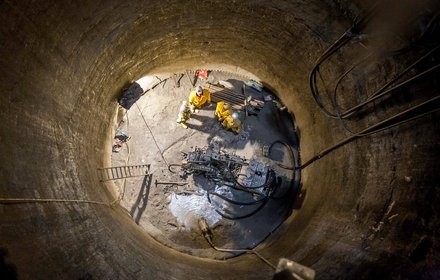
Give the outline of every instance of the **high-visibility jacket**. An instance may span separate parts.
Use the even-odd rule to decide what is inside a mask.
[[[241,129],[241,121],[237,119],[235,119],[231,116],[227,116],[222,123],[222,125],[225,129],[229,129],[236,133],[239,133]]]
[[[218,118],[222,120],[231,115],[231,111],[227,109],[223,109],[225,108],[223,107],[225,103],[224,101],[219,101],[221,102],[218,102],[216,107],[216,111]]]
[[[198,96],[197,95],[195,90],[192,90],[190,94],[189,99],[190,104],[193,104],[196,108],[200,108],[201,106],[207,102],[211,102],[211,98],[210,96],[211,94],[209,90],[205,89],[204,89],[201,96],[200,97]]]

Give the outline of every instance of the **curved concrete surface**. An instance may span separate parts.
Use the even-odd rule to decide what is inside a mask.
[[[345,1],[159,1],[72,1],[0,2],[0,60],[1,70],[0,121],[1,141],[0,198],[60,198],[111,202],[114,198],[110,190],[99,183],[96,168],[103,166],[109,143],[109,132],[116,109],[116,98],[124,86],[148,73],[171,72],[175,69],[192,69],[210,63],[237,66],[256,75],[281,98],[295,116],[300,135],[303,162],[321,150],[346,136],[337,121],[325,117],[313,101],[308,85],[308,74],[318,56],[351,24],[341,7],[357,11],[358,5]],[[440,147],[438,115],[433,115],[372,136],[363,138],[342,147],[303,170],[304,200],[300,209],[258,250],[274,264],[281,257],[286,257],[317,270],[318,279],[347,278],[351,279],[386,278],[430,272],[424,262],[413,263],[408,257],[415,249],[424,235],[432,241],[434,250],[438,243],[439,214],[437,153]],[[15,269],[19,279],[35,278],[40,279],[271,279],[272,270],[252,254],[222,262],[191,257],[162,246],[143,233],[127,214],[118,207],[83,203],[53,203],[0,204],[0,245],[5,268]],[[389,67],[383,71],[391,75],[395,68]]]

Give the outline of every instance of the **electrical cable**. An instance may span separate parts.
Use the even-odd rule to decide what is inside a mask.
[[[421,62],[427,58],[433,53],[437,51],[440,47],[440,44],[439,44],[421,57],[415,61],[395,77],[386,83],[379,89],[374,93],[372,95],[370,98],[375,96],[373,95],[375,95],[380,93],[397,80],[404,76],[406,74],[413,68],[419,64]]]
[[[293,166],[291,167],[283,167],[285,166],[281,164],[277,164],[282,168],[287,169],[293,171],[291,181],[290,187],[283,194],[279,196],[275,196],[276,190],[280,187],[282,183],[282,179],[277,177],[278,181],[276,182],[276,186],[270,197],[272,199],[278,200],[281,199],[285,198],[293,189],[295,177],[295,173],[297,169],[295,162],[295,155],[291,146],[285,142],[280,140],[277,140],[270,145],[268,151],[268,155],[270,159],[270,157],[273,146],[279,143],[286,147],[289,150],[292,162],[293,162]]]
[[[224,218],[232,220],[244,219],[253,215],[260,211],[265,205],[267,202],[269,198],[269,194],[271,190],[270,188],[267,188],[266,193],[265,193],[263,198],[262,199],[251,202],[242,202],[233,200],[226,197],[220,194],[213,192],[207,192],[207,197],[209,202],[211,203],[211,200],[210,195],[214,195],[232,204],[246,206],[260,204],[259,207],[258,207],[251,212],[247,214],[240,216],[232,216],[222,212],[216,209],[215,211]]]
[[[249,253],[254,254],[261,260],[273,269],[276,270],[276,266],[271,263],[259,253],[255,250],[251,249],[235,249],[221,248],[217,247],[212,244],[210,244],[212,248],[216,250],[217,251],[221,252],[240,253]]]
[[[354,37],[352,33],[357,33],[362,26],[372,14],[379,4],[380,1],[377,1],[364,18],[359,21],[357,21],[337,40],[320,56],[311,71],[309,77],[309,81],[312,95],[319,108],[326,116],[338,119],[347,118],[354,114],[362,107],[385,95],[430,72],[437,69],[437,66],[435,66],[405,81],[387,90],[388,87],[406,74],[419,63],[428,57],[440,47],[440,45],[436,46],[430,51],[414,62],[398,75],[389,81],[367,98],[367,100],[341,113],[337,111],[338,104],[337,103],[336,96],[337,88],[344,77],[353,70],[358,63],[356,63],[343,74],[341,75],[336,84],[334,91],[333,98],[329,97],[336,112],[337,113],[332,112],[323,104],[317,83],[317,73],[320,76],[322,81],[325,82],[320,75],[320,65]],[[437,13],[430,22],[430,25],[438,15]],[[348,127],[344,124],[344,128]]]
[[[286,198],[288,194],[290,194],[293,189],[293,183],[291,183],[289,187],[287,189],[283,194],[279,196],[275,196],[276,192],[281,185],[282,184],[282,180],[279,176],[277,179],[276,186],[274,187],[274,191],[271,193],[270,198],[276,200],[280,200]],[[291,182],[293,182],[295,180],[292,178]]]
[[[239,184],[235,184],[233,185],[228,185],[228,187],[229,187],[236,190],[245,192],[250,194],[255,195],[261,196],[262,194],[263,193],[256,191],[251,190],[253,189],[249,189],[245,187],[243,187],[239,185],[238,187],[234,185],[238,185]]]
[[[71,199],[46,198],[0,198],[0,204],[11,204],[32,203],[48,203],[52,202],[61,203],[79,203],[94,204],[103,205],[111,207],[113,203],[108,203],[100,201],[89,200]]]
[[[169,165],[165,158],[164,159],[163,153],[158,144],[155,138],[153,133],[150,128],[143,114],[141,109],[139,107],[136,101],[136,106],[138,109],[145,124],[150,133],[155,144],[164,162],[167,166],[168,167]]]
[[[126,178],[124,178],[121,194],[118,198],[109,203],[104,202],[100,201],[89,200],[71,199],[45,198],[0,198],[0,204],[10,204],[31,203],[52,203],[50,202],[57,203],[82,203],[93,204],[104,205],[112,208],[115,204],[123,199],[125,191]],[[128,151],[128,155],[126,161],[127,166],[130,156],[130,149],[127,141],[126,143]],[[127,132],[128,134],[129,121],[127,112],[126,111],[127,121]]]
[[[379,93],[379,91],[378,91],[365,101],[351,108],[340,114],[341,119],[342,118],[346,118],[366,105],[390,93],[395,91],[397,89],[412,82],[417,79],[431,72],[440,68],[440,64],[438,64],[434,66],[398,84],[391,88]]]
[[[228,215],[225,213],[223,213],[216,209],[215,211],[221,216],[224,218],[231,220],[237,220],[247,218],[254,215],[258,212],[265,206],[269,199],[268,197],[266,198],[265,198],[259,206],[258,208],[247,214],[240,216],[232,216]]]
[[[416,40],[417,41],[423,39],[423,38],[427,32],[436,21],[437,17],[440,15],[440,11],[438,11],[430,20],[427,24],[424,29]]]
[[[408,122],[425,116],[436,112],[440,111],[440,107],[427,112],[423,113],[397,123],[391,124],[385,127],[380,127],[389,122],[399,118],[428,104],[436,101],[440,99],[440,95],[408,109],[382,121],[375,124],[351,136],[344,139],[320,152],[307,161],[301,165],[301,170],[302,169],[308,166],[312,163],[326,155],[332,151],[356,139],[360,138],[364,136],[368,136],[373,134]]]
[[[122,193],[121,193],[119,201],[123,200],[125,194],[126,184],[127,179],[126,176],[123,180],[122,189]],[[128,143],[129,142],[125,142],[125,143],[127,147],[127,154],[128,152],[127,158],[125,162],[125,166],[128,166],[129,161],[131,153],[130,147]],[[127,134],[130,135],[129,130],[129,123],[128,110],[127,112]]]
[[[312,95],[315,101],[323,113],[328,116],[331,117],[333,114],[329,111],[325,107],[322,102],[317,85],[317,81],[316,77],[319,72],[320,65],[338,50],[348,42],[350,41],[353,36],[353,32],[352,32],[355,28],[356,24],[353,24],[347,31],[343,33],[339,39],[338,39],[319,57],[311,71],[309,77],[309,84],[311,89]]]
[[[281,178],[277,178],[275,173],[273,170],[269,170],[265,183],[259,186],[249,187],[242,184],[238,181],[238,177],[242,176],[246,176],[246,174],[238,174],[235,180],[235,184],[239,186],[239,188],[233,186],[228,186],[237,190],[259,195],[263,197],[263,194],[259,192],[252,192],[248,189],[255,189],[262,188],[267,190],[264,197],[258,200],[250,202],[236,201],[229,198],[223,195],[217,193],[213,191],[207,192],[207,196],[209,203],[212,203],[210,195],[216,196],[225,201],[232,204],[246,206],[260,204],[260,206],[249,213],[245,215],[239,216],[232,216],[222,212],[217,209],[215,211],[224,218],[234,220],[246,218],[251,216],[255,214],[263,208],[270,198],[277,199],[281,199],[291,192],[292,188],[290,186],[288,189],[283,195],[277,197],[275,194],[277,190],[281,185],[282,181]],[[279,143],[287,147],[290,152],[292,160],[295,158],[294,153],[291,147],[286,143],[282,141],[278,140],[278,141],[273,142],[269,148],[269,155],[271,150],[275,144]],[[296,170],[295,166],[291,167],[287,167],[286,169],[293,170],[294,174],[293,175],[292,182],[294,179]],[[291,185],[293,186],[293,182]]]
[[[273,171],[269,171],[268,174],[269,179],[267,179],[265,183],[261,185],[257,186],[246,186],[242,184],[238,181],[238,177],[241,176],[243,176],[243,174],[239,174],[234,182],[242,188],[251,189],[267,188],[273,181],[274,178]]]
[[[211,200],[210,195],[214,195],[232,204],[246,206],[258,204],[264,201],[267,197],[265,195],[263,199],[247,202],[237,201],[230,199],[227,197],[218,193],[212,191],[208,191],[207,193],[207,197],[210,204],[211,202]]]
[[[289,151],[290,152],[292,161],[294,160],[294,153],[290,145],[283,141],[279,140],[275,141],[269,146],[268,153],[270,159],[270,157],[271,151],[274,145],[279,144],[280,144],[286,147]],[[279,163],[277,163],[277,164],[277,165],[284,169],[290,170],[294,170],[295,168],[295,163],[294,166],[290,167],[287,166]]]
[[[253,215],[260,211],[266,204],[269,200],[271,191],[273,192],[278,186],[279,185],[275,185],[273,189],[269,187],[266,188],[266,193],[262,199],[252,202],[241,202],[232,200],[224,196],[214,192],[209,192],[207,193],[208,201],[211,203],[210,195],[215,195],[224,200],[228,202],[233,204],[247,206],[251,205],[260,204],[259,207],[258,207],[251,212],[247,214],[240,216],[232,216],[222,212],[216,209],[215,211],[224,218],[232,220],[244,219]],[[270,184],[272,184],[273,180],[272,180]]]
[[[122,201],[125,195],[126,184],[127,178],[125,177],[124,176],[122,186],[122,190],[120,191],[120,195],[115,200],[111,202],[111,205],[114,205]],[[128,166],[128,163],[130,158],[131,152],[130,147],[127,141],[125,143],[127,147],[127,157],[125,162],[125,166]],[[126,132],[127,130],[127,135],[129,135],[129,124],[128,109],[126,113],[127,121],[127,127]]]
[[[149,91],[154,89],[159,85],[167,81],[170,78],[165,78],[164,80],[160,80],[157,76],[155,77],[161,81],[157,83],[150,88],[144,91],[143,92],[141,95],[142,96],[144,95]]]
[[[434,113],[438,111],[440,111],[440,108],[436,108],[436,109],[431,110],[421,114],[415,116],[408,119],[406,119],[396,123],[375,131],[363,134],[362,136],[368,136],[394,127],[411,121],[418,119],[423,117]]]
[[[435,52],[440,49],[440,45],[437,45],[402,71],[396,76],[382,86],[372,94],[364,101],[348,109],[341,113],[341,109],[337,101],[337,90],[343,78],[355,68],[358,63],[356,63],[340,76],[337,81],[334,90],[333,97],[328,98],[331,100],[335,113],[333,113],[323,105],[318,89],[316,77],[319,72],[320,64],[331,56],[339,48],[349,41],[347,37],[347,31],[318,59],[310,74],[309,81],[312,95],[321,111],[328,117],[339,119],[346,130],[353,135],[346,138],[319,153],[303,164],[300,168],[304,168],[334,150],[358,138],[380,132],[439,111],[439,109],[435,109],[428,112],[422,113],[410,118],[386,125],[388,123],[393,122],[404,115],[417,109],[429,103],[437,100],[437,96],[427,101],[412,107],[364,129],[359,132],[355,132],[350,129],[344,121],[344,119],[348,118],[359,111],[363,107],[389,94],[421,77],[430,73],[438,69],[440,64],[433,66],[426,70],[391,87],[390,86],[405,75],[421,62],[429,57]]]
[[[391,88],[387,89],[388,87],[406,74],[412,69],[440,48],[440,45],[438,45],[411,64],[396,76],[386,83],[367,98],[367,100],[352,107],[348,109],[341,113],[333,113],[324,106],[321,100],[317,85],[316,84],[316,73],[312,74],[314,70],[313,69],[310,76],[315,78],[309,82],[315,84],[311,85],[312,94],[315,99],[315,101],[323,113],[327,116],[333,118],[339,119],[343,118],[347,118],[353,115],[357,111],[364,106],[370,103],[387,94],[392,92],[405,85],[437,69],[439,65],[432,67],[417,75],[410,78],[403,82],[398,84]],[[366,57],[353,65],[345,72],[339,77],[336,83],[335,88],[333,94],[333,98],[330,99],[335,110],[337,106],[336,95],[337,89],[343,78],[347,75],[359,64],[369,57],[371,54]]]
[[[276,270],[276,266],[274,265],[270,262],[254,249],[238,249],[220,248],[215,246],[212,239],[212,232],[209,227],[205,219],[201,218],[198,223],[203,236],[210,246],[215,250],[220,252],[235,253],[250,253],[254,254],[261,260],[273,269]]]

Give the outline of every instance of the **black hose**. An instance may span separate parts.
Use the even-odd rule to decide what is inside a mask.
[[[264,198],[258,200],[247,202],[236,201],[228,198],[228,197],[225,196],[212,191],[208,191],[207,194],[208,201],[211,203],[211,200],[210,195],[214,195],[232,204],[238,205],[245,206],[253,205],[261,203],[263,200],[267,199],[267,196],[264,196]]]
[[[227,186],[237,190],[246,192],[255,195],[264,196],[261,199],[253,201],[245,201],[247,202],[233,200],[225,196],[220,194],[213,191],[207,191],[207,198],[210,204],[212,203],[211,196],[214,195],[227,202],[236,205],[245,206],[249,206],[253,205],[260,204],[257,208],[252,211],[251,212],[241,216],[234,216],[224,213],[217,209],[215,211],[221,216],[226,219],[234,220],[247,218],[257,213],[265,206],[269,199],[282,199],[292,191],[293,187],[289,187],[281,196],[275,196],[275,194],[281,185],[283,180],[279,177],[276,177],[275,170],[269,170],[266,181],[265,183],[259,186],[249,187],[245,186],[238,181],[238,177],[247,175],[245,174],[237,174],[234,186]],[[271,150],[275,144],[279,143],[285,146],[290,152],[292,160],[294,160],[295,156],[293,151],[291,147],[286,143],[280,140],[273,142],[269,148],[269,157]],[[297,169],[294,163],[294,167],[285,167],[286,169],[293,170],[293,173],[291,186],[295,185],[294,184],[295,173]],[[251,189],[257,189],[262,188],[266,189],[266,193],[264,194],[250,190]],[[228,170],[231,174],[233,173],[229,170]]]
[[[260,195],[258,196],[264,195],[260,192],[259,192],[247,189],[248,188],[240,187],[242,186],[237,187],[234,185],[230,185],[232,186],[227,186],[229,187],[236,190],[241,191],[254,195]]]
[[[311,71],[309,77],[309,84],[311,89],[312,95],[320,109],[326,116],[332,117],[333,113],[332,113],[325,108],[321,99],[317,84],[317,74],[319,73],[320,65],[344,45],[351,40],[352,35],[351,30],[355,27],[353,26],[343,34],[334,44],[329,47],[317,61],[315,65]]]
[[[290,152],[292,161],[294,158],[294,153],[290,145],[285,142],[284,142],[280,140],[276,140],[278,141],[274,141],[269,147],[268,154],[270,159],[270,157],[271,151],[274,145],[277,144],[281,144],[287,148]],[[293,167],[288,167],[280,163],[277,163],[277,165],[284,169],[293,170],[295,169],[295,163]]]
[[[364,106],[385,95],[394,91],[419,77],[428,73],[438,68],[435,66],[413,77],[391,88],[387,89],[387,88],[407,73],[419,63],[437,50],[440,46],[437,46],[417,60],[400,73],[395,77],[386,83],[367,98],[367,100],[341,113],[336,100],[336,94],[337,88],[342,79],[356,67],[358,63],[362,62],[363,60],[355,64],[339,78],[334,89],[333,99],[330,95],[329,98],[336,112],[332,112],[323,104],[317,83],[317,76],[320,72],[320,68],[321,64],[332,56],[336,52],[354,37],[353,34],[359,32],[377,8],[381,1],[377,1],[369,11],[365,15],[362,19],[356,20],[354,24],[319,57],[311,71],[309,77],[309,83],[312,95],[320,110],[328,117],[342,120],[351,116],[359,111]],[[343,123],[344,128],[353,133],[347,126]],[[392,55],[397,52],[388,52]],[[437,14],[432,18],[434,19],[439,15]]]
[[[235,183],[242,188],[251,189],[267,188],[272,182],[273,181],[275,176],[274,177],[273,171],[269,171],[268,176],[269,177],[264,184],[263,184],[259,186],[255,186],[249,187],[244,185],[239,182],[238,181],[238,176],[241,176],[245,174],[240,174],[238,175],[236,180]]]
[[[218,214],[224,218],[231,220],[234,220],[243,219],[254,215],[262,209],[268,201],[268,198],[265,198],[263,202],[259,205],[260,206],[251,212],[245,215],[241,216],[232,216],[228,215],[225,213],[220,212],[219,210],[215,210]]]
[[[276,200],[280,200],[285,198],[289,194],[290,194],[293,189],[292,187],[293,185],[292,183],[290,187],[287,188],[287,189],[283,194],[279,196],[275,196],[277,190],[278,190],[282,183],[282,178],[278,177],[277,180],[275,188],[274,186],[274,191],[271,193],[270,198]]]
[[[413,117],[392,124],[392,122],[403,116],[423,107],[431,103],[433,103],[439,100],[440,96],[437,96],[433,98],[420,104],[414,106],[402,112],[396,114],[357,133],[340,141],[337,143],[325,149],[319,153],[314,156],[303,164],[301,165],[301,169],[305,168],[317,160],[318,160],[329,153],[346,144],[361,137],[366,136],[388,129],[411,121],[425,116],[439,111],[440,107],[427,112],[419,114]],[[388,126],[387,124],[391,122]]]
[[[261,210],[265,205],[269,199],[269,194],[271,190],[272,189],[268,188],[267,189],[266,193],[263,198],[255,201],[249,202],[241,202],[230,199],[226,197],[215,192],[207,192],[207,197],[209,202],[211,203],[211,200],[210,195],[214,195],[232,204],[246,206],[260,204],[256,209],[249,213],[245,215],[241,216],[232,216],[225,213],[223,213],[217,209],[215,210],[218,214],[224,218],[231,220],[243,219],[251,216],[255,214]]]
[[[395,86],[383,91],[377,91],[373,94],[365,101],[351,108],[340,114],[341,118],[346,118],[357,112],[361,108],[370,103],[386,95],[395,91],[403,86],[407,85],[408,83],[412,82],[420,77],[440,68],[440,64],[438,64],[434,66],[400,83],[396,85]]]

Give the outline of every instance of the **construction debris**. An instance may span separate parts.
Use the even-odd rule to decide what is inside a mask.
[[[195,83],[194,84],[190,77],[188,71],[189,70],[185,70],[185,73],[192,87],[193,85],[194,87]]]
[[[124,143],[125,143],[130,140],[130,138],[124,131],[120,130],[118,130],[115,135],[113,140],[112,151],[113,152],[119,152],[122,148]]]
[[[259,82],[252,80],[248,80],[245,84],[250,87],[253,88],[259,92],[262,92],[263,88],[263,85]]]
[[[176,88],[180,88],[180,82],[181,78],[185,75],[183,74],[176,74],[174,73],[172,77],[173,77],[174,84]]]
[[[209,79],[208,78],[209,73],[208,70],[196,70],[196,76],[205,80]]]

